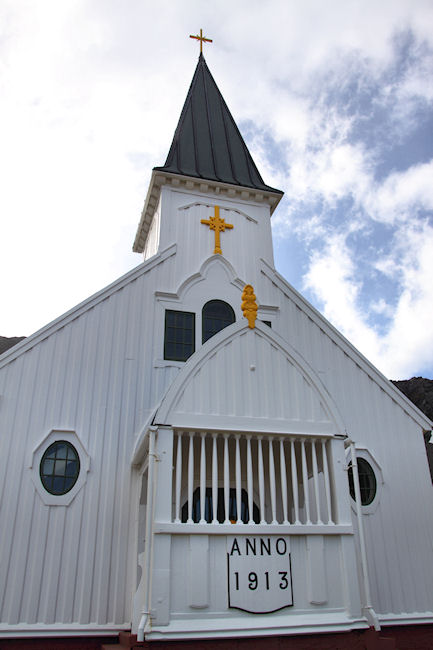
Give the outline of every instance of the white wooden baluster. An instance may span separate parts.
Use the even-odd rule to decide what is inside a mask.
[[[331,500],[330,480],[329,473],[328,463],[327,458],[326,441],[322,440],[322,456],[324,476],[325,488],[327,506],[328,520],[328,524],[334,523],[332,519]]]
[[[299,506],[298,483],[298,477],[295,446],[295,442],[292,438],[291,443],[291,466],[292,484],[293,498],[294,506],[295,518],[294,524],[298,525],[301,523],[299,517]]]
[[[189,445],[188,468],[188,516],[187,523],[194,523],[192,518],[193,500],[193,491],[194,469],[194,460],[193,441],[194,433],[189,431]]]
[[[201,431],[201,443],[200,466],[200,523],[202,524],[206,523],[205,515],[206,497],[206,458],[205,439],[206,433]]]
[[[212,499],[213,515],[212,524],[219,524],[217,517],[218,499],[218,468],[217,445],[217,440],[218,434],[214,433],[212,435],[213,440],[212,461]]]
[[[303,438],[301,441],[302,471],[303,487],[305,505],[306,513],[306,524],[309,525],[312,523],[310,517],[310,508],[308,478],[308,473],[306,456],[305,441]]]
[[[235,438],[236,444],[235,469],[236,491],[236,507],[237,513],[236,524],[242,524],[242,500],[241,477],[241,467],[240,444],[240,435],[236,434]]]
[[[283,509],[283,524],[288,524],[288,510],[287,487],[287,478],[285,458],[283,440],[283,438],[280,438],[280,471],[281,489]]]
[[[318,466],[317,462],[316,445],[316,441],[312,439],[311,445],[312,453],[313,475],[314,487],[316,508],[317,518],[317,525],[323,524],[323,521],[321,519],[320,504],[319,483]]]
[[[251,442],[251,438],[249,435],[247,438],[247,484],[248,496],[249,524],[254,524],[253,513],[253,476],[252,459]]]
[[[225,516],[224,523],[226,524],[230,523],[229,514],[230,492],[229,464],[229,453],[228,440],[229,434],[223,434],[224,438],[224,518]]]
[[[180,512],[180,499],[181,491],[182,457],[182,436],[180,431],[177,438],[176,473],[175,496],[175,523],[181,523]]]
[[[260,524],[266,524],[265,513],[264,483],[264,467],[263,463],[262,442],[262,437],[258,435],[258,462],[259,484],[259,490],[260,512]]]
[[[271,500],[272,524],[277,524],[276,513],[276,491],[275,468],[273,446],[273,438],[269,437],[268,447],[269,453],[269,470],[270,490]]]

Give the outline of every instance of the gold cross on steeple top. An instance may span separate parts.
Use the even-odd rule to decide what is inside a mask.
[[[222,254],[220,242],[220,232],[226,229],[232,229],[234,226],[231,224],[225,223],[225,220],[220,218],[219,213],[220,207],[215,205],[214,210],[215,216],[212,216],[207,219],[201,219],[201,223],[209,226],[209,229],[215,231],[215,245],[214,254]]]
[[[202,33],[202,29],[200,29],[200,35],[190,35],[190,38],[196,39],[196,40],[200,41],[200,53],[202,53],[202,46],[203,42],[207,42],[211,43],[213,42],[212,39],[210,39],[203,37]]]

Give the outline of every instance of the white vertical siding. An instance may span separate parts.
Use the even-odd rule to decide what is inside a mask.
[[[199,223],[200,208],[193,208],[194,220],[174,221],[166,243],[197,241],[201,258],[167,257],[164,262],[136,273],[133,278],[82,308],[27,347],[14,359],[0,368],[0,519],[0,625],[45,624],[121,625],[130,620],[136,568],[136,531],[132,504],[138,487],[129,463],[138,432],[180,371],[176,364],[163,362],[163,308],[155,297],[155,290],[176,292],[188,273],[197,273],[200,261],[209,255],[209,231]],[[377,511],[364,518],[374,606],[382,614],[433,610],[433,564],[431,560],[433,529],[431,510],[432,487],[428,472],[420,426],[389,396],[328,330],[325,322],[322,329],[296,302],[290,292],[262,276],[254,288],[260,303],[279,307],[272,328],[314,367],[333,399],[349,435],[361,446],[368,448],[382,468],[384,481]],[[203,366],[178,395],[176,416],[183,413],[237,419],[239,431],[246,417],[256,422],[307,423],[314,434],[325,424],[334,424],[306,374],[268,338],[247,332],[229,342]],[[43,503],[31,479],[29,465],[33,450],[52,429],[74,430],[91,458],[85,485],[68,506],[48,506]],[[193,298],[196,312],[202,307],[205,291],[230,296],[239,321],[240,290],[220,272]],[[256,255],[250,252],[239,261],[238,276],[250,280],[257,271]],[[235,266],[239,245],[230,230],[221,245]],[[241,250],[248,250],[249,233],[260,228],[235,212],[238,228],[247,234]],[[213,378],[232,375],[237,381],[236,391]],[[266,219],[265,208],[255,209],[256,220]],[[315,497],[315,487],[312,483],[311,504]]]
[[[282,290],[268,278],[262,275],[261,294],[255,290],[264,303],[278,306],[279,313],[272,327],[314,367],[337,405],[349,436],[361,447],[368,449],[382,468],[384,484],[380,486],[380,500],[376,511],[364,517],[365,530],[374,609],[382,615],[433,611],[433,571],[432,552],[433,544],[432,489],[421,426],[376,382],[374,369],[369,369],[361,356],[358,361],[347,345],[332,337],[330,327],[324,322],[320,327],[320,316],[313,321],[301,307],[298,297],[287,288]]]
[[[267,326],[250,330],[241,322],[236,327],[234,338],[229,338],[221,343],[216,351],[203,361],[185,381],[179,394],[173,397],[174,401],[170,413],[171,422],[181,426],[188,422],[192,426],[193,419],[201,415],[208,416],[214,425],[219,420],[224,429],[230,426],[236,429],[327,434],[339,432],[326,403],[310,379],[293,359],[272,341]],[[217,382],[216,378],[226,378]]]
[[[130,463],[136,434],[178,370],[172,367],[154,369],[155,300],[152,287],[162,285],[169,270],[160,265],[97,302],[0,369],[0,429],[2,433],[0,461],[1,510],[0,543],[2,558],[0,565],[0,625],[63,624],[90,626],[122,625],[130,620],[131,599],[135,589],[136,561],[133,552],[136,547],[136,532],[131,501],[136,490]],[[85,484],[68,506],[46,506],[36,491],[29,467],[34,449],[52,429],[74,430],[90,457],[90,470]]]
[[[164,248],[175,242],[179,247],[175,262],[172,291],[176,289],[176,278],[184,279],[197,271],[201,263],[212,255],[214,250],[214,232],[206,225],[201,223],[201,219],[207,219],[214,214],[214,205],[220,205],[220,217],[228,223],[233,224],[234,228],[221,233],[221,247],[224,258],[235,267],[238,275],[244,281],[255,285],[259,274],[257,260],[264,258],[268,263],[273,264],[273,254],[270,223],[270,208],[266,205],[219,197],[214,194],[194,194],[175,188],[164,186],[161,193],[161,208],[167,216],[161,222],[160,247]]]

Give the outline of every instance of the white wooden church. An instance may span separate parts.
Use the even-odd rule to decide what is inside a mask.
[[[133,248],[145,260],[127,274],[0,356],[0,648],[18,638],[49,639],[80,638],[114,637],[126,629],[145,642],[306,635],[341,634],[433,623],[433,492],[422,434],[433,424],[297,292],[275,271],[270,219],[283,193],[265,184],[201,53],[165,165],[154,169]]]

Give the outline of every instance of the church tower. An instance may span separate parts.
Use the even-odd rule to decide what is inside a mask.
[[[147,259],[172,242],[176,241],[178,256],[185,265],[179,272],[187,274],[196,271],[197,263],[203,262],[211,253],[223,255],[226,261],[237,268],[241,276],[254,279],[258,260],[263,259],[273,267],[273,258],[270,217],[284,193],[265,184],[226,104],[210,72],[202,53],[200,55],[165,165],[153,169],[150,185],[133,248]]]

